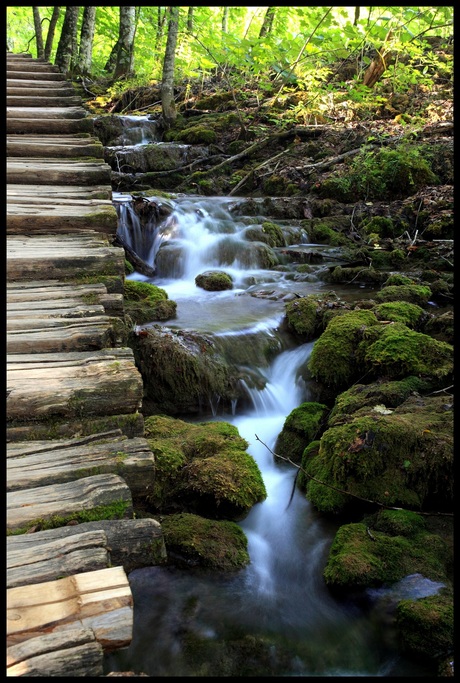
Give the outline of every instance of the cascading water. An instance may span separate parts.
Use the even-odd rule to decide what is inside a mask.
[[[132,571],[129,577],[135,604],[134,632],[131,646],[106,657],[106,670],[143,672],[151,676],[426,676],[434,674],[398,656],[388,609],[377,609],[381,594],[368,596],[376,602],[376,610],[366,610],[351,601],[338,601],[328,591],[321,576],[337,525],[318,514],[295,484],[296,468],[273,454],[277,437],[288,414],[304,401],[311,400],[304,370],[314,343],[297,346],[284,338],[279,329],[284,310],[283,298],[250,297],[250,292],[265,291],[269,285],[284,294],[290,291],[319,291],[321,283],[288,281],[285,272],[260,268],[258,263],[245,267],[244,242],[239,234],[246,226],[231,218],[229,200],[213,200],[217,210],[212,212],[212,201],[192,198],[177,202],[167,221],[151,265],[157,258],[164,242],[175,241],[174,259],[181,264],[180,275],[175,276],[177,264],[168,266],[154,283],[162,287],[178,302],[177,319],[167,324],[213,332],[216,339],[227,339],[233,347],[239,338],[246,347],[252,334],[277,335],[282,340],[273,362],[253,361],[252,370],[263,379],[262,388],[246,386],[249,407],[242,415],[235,403],[228,414],[216,402],[208,419],[221,419],[235,424],[259,466],[267,491],[267,500],[255,505],[240,525],[246,534],[251,562],[248,567],[231,575],[197,569],[184,570],[171,567],[154,567]],[[207,268],[220,268],[232,274],[236,288],[226,292],[209,292],[198,289],[193,278]],[[240,251],[223,262],[216,254],[223,234],[240,240]],[[404,590],[436,590],[416,581]]]

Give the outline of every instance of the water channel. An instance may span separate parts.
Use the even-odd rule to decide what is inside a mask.
[[[274,458],[272,451],[287,415],[302,402],[313,399],[305,368],[314,343],[296,344],[282,329],[285,303],[289,297],[330,290],[313,271],[299,279],[289,269],[261,268],[259,252],[243,236],[250,224],[259,224],[264,217],[247,218],[235,212],[236,198],[178,196],[174,199],[150,198],[158,204],[168,202],[169,217],[149,230],[141,229],[132,209],[130,195],[113,194],[119,217],[119,233],[146,262],[157,267],[157,276],[149,278],[134,272],[129,278],[149,281],[163,288],[177,304],[177,317],[164,323],[169,327],[208,333],[241,345],[250,344],[256,334],[274,337],[279,348],[272,361],[252,367],[264,380],[265,388],[246,387],[249,400],[245,407],[212,405],[196,421],[225,420],[234,424],[249,444],[248,452],[257,460],[267,491],[267,499],[255,506],[240,524],[247,537],[251,564],[234,574],[168,567],[154,567],[135,570],[128,576],[134,599],[134,631],[131,646],[106,657],[105,671],[131,671],[152,676],[262,676],[341,677],[346,676],[415,677],[436,675],[425,667],[398,655],[392,623],[391,590],[369,591],[365,602],[331,596],[321,576],[337,525],[318,514],[295,485],[296,468]],[[234,285],[232,290],[212,292],[196,287],[195,276],[209,269],[222,270],[231,275]],[[400,583],[398,596],[427,595],[439,587],[417,575]],[[342,296],[357,298],[372,294],[355,288],[333,288]],[[300,233],[299,247],[309,246],[308,235]],[[296,226],[284,224],[282,229],[291,230]]]

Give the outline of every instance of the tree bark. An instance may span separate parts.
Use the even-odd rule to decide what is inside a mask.
[[[61,35],[56,54],[55,63],[59,68],[62,73],[68,74],[71,70],[72,62],[72,58],[76,58],[74,50],[75,46],[77,31],[77,25],[80,9],[80,7],[72,6],[68,6],[66,9]]]
[[[44,58],[44,48],[42,31],[41,20],[38,6],[33,6],[33,13],[35,33],[37,52],[37,58],[40,59]]]
[[[44,53],[44,59],[49,62],[53,44],[56,25],[59,18],[60,12],[60,7],[53,7],[53,11],[51,19],[49,24],[45,46]]]
[[[392,56],[392,52],[384,44],[380,49],[376,51],[376,55],[366,71],[363,80],[363,85],[372,88],[381,77],[388,67],[391,62]],[[385,43],[388,43],[392,36],[392,31],[390,30],[385,39]]]
[[[88,75],[91,71],[93,42],[95,29],[96,7],[88,6],[84,7],[80,41],[80,46],[79,53],[76,65],[76,72],[83,75]]]
[[[163,65],[161,90],[162,112],[164,122],[166,129],[170,128],[176,119],[177,113],[174,98],[174,76],[175,56],[178,34],[178,27],[179,7],[169,7],[169,20],[167,41]]]
[[[259,33],[259,39],[263,38],[271,32],[272,27],[275,14],[276,7],[267,7],[262,26]]]
[[[194,8],[189,6],[188,10],[187,19],[187,32],[191,34],[193,31],[193,16]]]
[[[133,69],[133,53],[135,30],[135,7],[120,6],[120,29],[116,63],[114,73],[114,78],[117,79],[130,75]]]

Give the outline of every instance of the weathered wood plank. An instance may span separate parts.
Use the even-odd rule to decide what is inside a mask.
[[[122,567],[114,567],[91,572],[82,573],[50,582],[7,589],[7,646],[15,645],[45,633],[50,633],[82,625],[92,629],[98,642],[107,650],[129,644],[132,637],[133,601],[126,573]]]
[[[18,159],[7,159],[7,182],[27,184],[29,179],[32,184],[48,185],[55,183],[59,185],[92,184],[111,184],[111,170],[109,165],[98,159],[83,161],[78,161],[70,159],[63,160],[47,159]]]
[[[7,329],[7,353],[36,353],[59,352],[68,350],[77,351],[89,351],[106,347],[110,344],[113,338],[113,328],[109,319],[98,319],[86,320],[82,319],[58,325],[58,320],[53,321],[54,325],[50,325],[48,319],[48,325],[33,329]]]
[[[92,118],[70,119],[61,118],[57,119],[14,118],[7,117],[6,128],[8,134],[28,133],[47,134],[51,129],[54,134],[61,133],[67,134],[84,133],[94,133],[94,123]]]
[[[7,588],[44,582],[83,572],[99,570],[110,566],[110,559],[107,536],[103,530],[97,529],[55,539],[50,539],[46,542],[39,543],[33,540],[37,534],[23,534],[19,536],[11,536],[7,538]],[[25,539],[28,543],[18,542],[18,539]]]
[[[95,474],[111,473],[121,475],[129,487],[134,498],[146,498],[153,484],[155,467],[155,459],[146,439],[142,438],[128,439],[121,435],[116,437],[88,441],[79,439],[68,440],[36,441],[8,444],[7,449],[7,491],[23,490],[29,488],[64,483]]]
[[[34,202],[27,204],[23,202],[17,204],[11,201],[7,201],[7,212],[6,225],[8,234],[21,234],[25,232],[40,232],[60,234],[64,232],[69,233],[78,232],[83,229],[91,229],[105,233],[116,234],[118,220],[115,208],[108,202],[104,204],[100,202],[84,206],[84,200],[80,200],[80,204],[76,206],[69,202],[67,205],[46,203],[43,202],[39,204]]]
[[[35,72],[29,69],[29,65],[26,66],[12,64],[7,66],[7,79],[29,81],[50,83],[48,82],[58,82],[63,81],[67,82],[64,74],[57,72],[54,73],[42,68]]]
[[[23,184],[18,183],[7,185],[7,200],[11,200],[23,198],[29,195],[33,196],[39,199],[58,201],[60,199],[95,199],[112,200],[112,191],[111,186],[106,184],[91,186],[68,185],[66,186],[53,185]]]
[[[36,118],[41,120],[72,119],[83,119],[88,117],[88,111],[81,107],[70,107],[66,106],[62,107],[50,107],[46,106],[40,107],[36,106],[32,107],[7,107],[7,118],[16,119],[25,119]]]
[[[42,61],[37,59],[27,59],[22,58],[16,59],[9,57],[7,59],[7,71],[26,71],[29,73],[33,73],[37,72],[45,74],[59,74],[63,76],[59,69],[59,67],[49,62]]]
[[[7,587],[30,584],[60,578],[66,574],[68,567],[74,566],[77,574],[98,567],[85,568],[91,560],[86,552],[90,547],[107,549],[111,566],[122,566],[127,573],[139,568],[167,564],[167,554],[161,524],[153,519],[142,518],[140,519],[104,520],[83,523],[7,537]],[[105,534],[105,543],[100,543],[101,533]],[[33,574],[34,566],[37,573]]]
[[[103,158],[104,147],[100,142],[93,138],[88,139],[62,136],[47,136],[45,141],[42,136],[27,136],[11,135],[7,137],[7,157],[56,157],[60,158],[71,157],[82,157],[86,156],[96,158]]]
[[[44,633],[38,637],[29,639],[7,648],[7,676],[60,676],[64,677],[83,676],[102,676],[104,652],[101,644],[97,642],[94,632],[91,628],[80,626],[74,626],[63,630],[51,633]]]
[[[119,516],[127,518],[132,517],[133,513],[131,493],[126,483],[120,476],[113,474],[102,474],[83,478],[77,481],[12,492],[7,493],[7,531],[27,530],[41,521],[48,522],[59,519],[65,525],[67,520],[74,519],[78,520],[82,512],[115,505],[119,505]]]
[[[134,413],[141,407],[143,388],[142,378],[135,365],[131,349],[104,349],[91,352],[76,352],[36,354],[16,354],[7,356],[7,420],[29,421],[31,416],[36,420],[45,420],[56,417],[73,418]]]
[[[75,96],[75,90],[66,82],[47,82],[40,85],[35,81],[18,80],[14,79],[7,79],[7,96],[23,96],[27,95],[31,97],[67,97]]]
[[[7,239],[7,278],[10,282],[18,280],[37,279],[68,279],[77,277],[101,274],[117,276],[124,280],[124,250],[119,247],[107,246],[107,240],[93,230],[84,234],[61,234],[58,241],[54,235],[42,235],[38,234],[34,236],[18,235],[9,235]]]
[[[13,95],[7,94],[7,107],[51,107],[73,107],[82,105],[82,98],[76,95],[58,96],[45,96],[43,95],[37,96],[30,94]]]

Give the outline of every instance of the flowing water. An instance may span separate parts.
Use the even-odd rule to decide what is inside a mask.
[[[314,343],[296,344],[281,328],[285,303],[294,292],[296,296],[327,290],[312,270],[308,278],[296,279],[294,270],[262,267],[260,252],[243,237],[249,223],[259,224],[263,217],[244,220],[233,212],[239,201],[222,198],[178,197],[174,200],[154,199],[168,204],[168,216],[143,228],[132,211],[129,196],[115,195],[120,233],[147,263],[156,265],[158,276],[149,280],[167,291],[169,297],[177,302],[177,317],[165,326],[211,333],[236,345],[237,340],[249,344],[254,335],[267,335],[279,339],[278,351],[272,362],[254,362],[254,369],[265,380],[263,389],[247,388],[250,408],[213,406],[197,420],[225,420],[234,424],[249,444],[248,451],[257,461],[267,490],[267,500],[255,506],[240,524],[247,537],[251,564],[234,574],[168,567],[154,567],[134,570],[129,577],[134,599],[134,631],[131,646],[106,657],[106,670],[142,672],[152,676],[428,676],[434,673],[397,655],[392,624],[393,614],[386,591],[368,593],[366,603],[332,597],[321,578],[337,525],[318,514],[295,485],[296,468],[273,455],[276,439],[288,414],[303,401],[311,400],[309,383],[304,370]],[[223,270],[233,277],[233,290],[209,292],[195,286],[195,276],[207,270]],[[406,596],[425,594],[438,588],[417,575],[400,588]],[[297,247],[308,245],[308,235],[299,232],[301,239]],[[130,278],[148,280],[136,272]],[[354,298],[366,296],[354,288]]]

